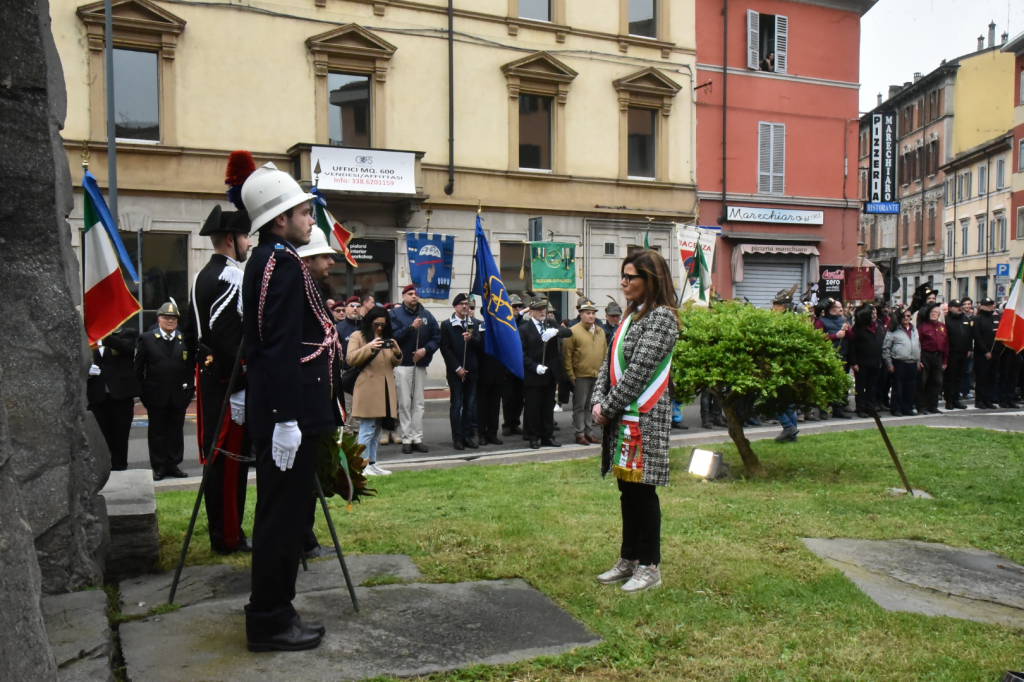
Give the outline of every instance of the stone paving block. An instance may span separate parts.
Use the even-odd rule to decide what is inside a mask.
[[[99,682],[112,679],[111,666],[113,646],[112,634],[107,617],[107,594],[102,590],[83,591],[42,597],[42,608],[48,636],[58,669],[58,679],[62,682]]]
[[[319,648],[304,652],[254,654],[246,651],[242,599],[209,602],[122,625],[120,631],[129,678],[150,681],[194,679],[211,680],[259,679],[263,682],[279,680],[353,680],[383,675],[412,676],[467,667],[476,664],[498,664],[563,653],[577,647],[595,645],[601,640],[544,595],[520,579],[448,584],[398,584],[356,589],[362,611],[355,614],[345,588],[303,593],[296,598],[295,605],[304,618],[323,622],[328,632]]]
[[[938,543],[904,540],[877,541],[871,540],[803,538],[805,545],[814,553],[841,571],[880,606],[886,610],[911,612],[935,616],[947,616],[1024,628],[1024,567],[991,552],[969,548],[957,548]]]

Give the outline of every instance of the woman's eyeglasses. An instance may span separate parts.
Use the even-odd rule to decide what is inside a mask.
[[[634,274],[622,273],[619,281],[624,281],[631,282],[635,279],[639,278],[643,278],[643,274]]]
[[[373,328],[374,327],[384,327],[386,326],[386,322],[382,321],[376,321],[372,323]]]

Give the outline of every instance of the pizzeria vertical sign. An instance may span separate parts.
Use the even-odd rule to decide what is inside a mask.
[[[896,112],[891,111],[871,114],[871,143],[869,189],[869,200],[865,208],[865,213],[888,214],[898,214],[900,209],[896,191],[896,163],[897,145]]]

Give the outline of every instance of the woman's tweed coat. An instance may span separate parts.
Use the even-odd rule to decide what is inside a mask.
[[[625,408],[639,396],[649,383],[658,364],[672,352],[678,337],[678,317],[674,310],[663,306],[656,309],[631,326],[623,343],[623,351],[627,366],[621,382],[613,388],[610,379],[609,357],[605,359],[596,381],[592,401],[601,405],[602,414],[610,420],[604,427],[602,449],[602,476],[611,469],[616,436],[621,426],[621,415]],[[669,441],[672,407],[670,390],[666,390],[652,410],[640,416],[644,462],[643,483],[653,485],[667,485],[669,481]]]
[[[347,363],[353,367],[364,366],[356,381],[353,396],[352,415],[361,418],[377,418],[388,417],[397,418],[398,414],[397,392],[394,369],[401,361],[402,355],[401,350],[396,347],[380,351],[371,359],[372,349],[364,339],[362,332],[357,331],[350,335],[347,350]]]

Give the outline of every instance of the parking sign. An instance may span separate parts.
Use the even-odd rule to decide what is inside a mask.
[[[1010,277],[1010,267],[1009,263],[996,263],[996,277]]]

